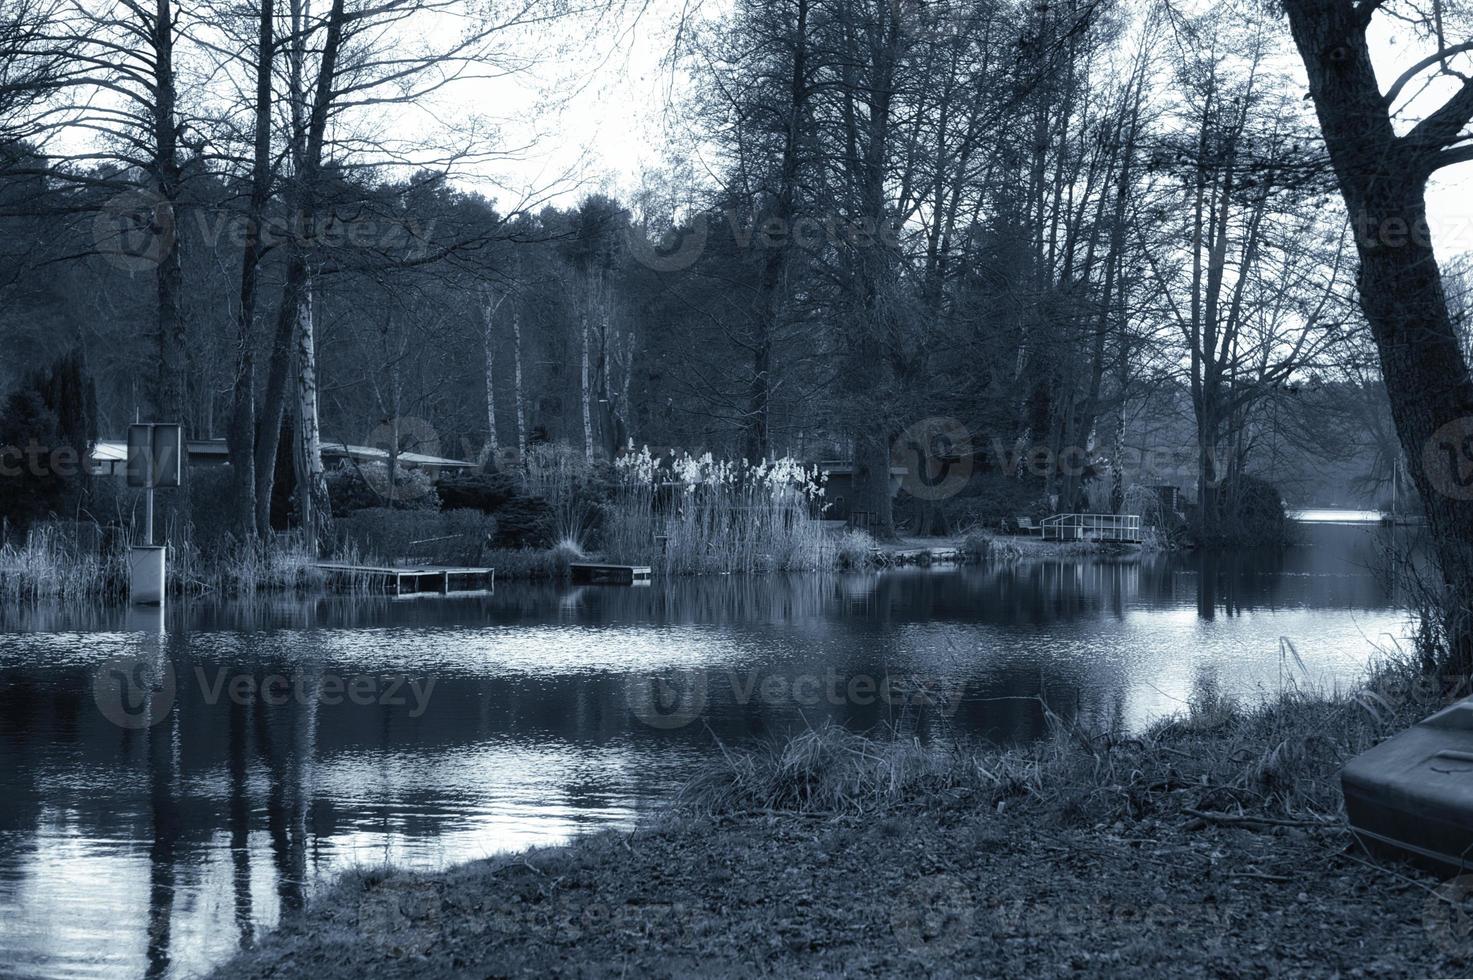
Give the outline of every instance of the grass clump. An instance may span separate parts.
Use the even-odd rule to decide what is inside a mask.
[[[1110,730],[1093,732],[1062,720],[1039,701],[1053,735],[1038,743],[1013,748],[958,743],[930,744],[890,731],[868,736],[832,725],[744,752],[726,753],[721,764],[685,785],[675,808],[714,816],[773,811],[844,814],[965,807],[984,811],[1019,806],[1066,825],[1094,825],[1174,816],[1223,822],[1288,821],[1330,825],[1343,820],[1338,771],[1348,759],[1438,709],[1445,701],[1439,685],[1418,672],[1412,659],[1394,651],[1372,667],[1365,684],[1352,691],[1306,689],[1287,679],[1271,697],[1249,704],[1222,696],[1210,683],[1201,686],[1185,710],[1138,733]],[[1286,642],[1285,660],[1298,660]]]
[[[856,529],[847,529],[837,536],[834,543],[834,565],[841,569],[855,569],[862,568],[869,564],[877,546],[873,537],[864,531]]]

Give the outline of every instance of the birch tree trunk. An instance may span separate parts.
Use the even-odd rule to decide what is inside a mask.
[[[315,352],[315,332],[311,283],[309,279],[300,297],[297,310],[296,348],[294,356],[297,369],[296,435],[297,439],[297,495],[301,524],[315,548],[320,544],[331,521],[331,516],[321,449],[319,398]]]
[[[591,404],[590,369],[589,332],[587,314],[580,315],[581,353],[581,400],[585,458],[591,464],[593,460],[593,440]]]
[[[520,307],[514,303],[512,318],[514,369],[514,395],[516,418],[517,450],[519,456],[526,451],[527,443],[523,394],[522,357],[521,348]]]
[[[494,466],[499,447],[497,431],[495,403],[494,369],[495,361],[494,317],[498,304],[493,304],[489,295],[485,295],[483,303],[483,333],[484,379],[487,417],[487,439],[484,454],[487,460]]]

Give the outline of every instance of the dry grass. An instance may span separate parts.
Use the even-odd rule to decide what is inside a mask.
[[[43,522],[32,527],[17,541],[9,540],[9,533],[0,547],[0,599],[11,601],[45,598],[66,599],[125,595],[127,590],[127,560],[121,542],[103,543],[98,526],[71,523]]]
[[[1115,731],[1091,732],[1066,724],[1043,707],[1054,737],[1032,745],[1010,748],[971,745],[931,746],[892,732],[874,738],[834,726],[808,731],[786,742],[725,755],[723,764],[690,782],[681,793],[675,809],[708,814],[778,811],[858,813],[932,808],[940,798],[961,796],[990,808],[1028,806],[1065,823],[1090,825],[1174,814],[1221,820],[1287,820],[1331,823],[1342,819],[1338,774],[1344,761],[1434,711],[1441,703],[1436,684],[1424,682],[1411,659],[1392,650],[1375,665],[1363,686],[1352,691],[1305,690],[1292,680],[1297,656],[1284,644],[1285,677],[1277,694],[1261,704],[1242,704],[1201,689],[1185,711],[1136,734]]]

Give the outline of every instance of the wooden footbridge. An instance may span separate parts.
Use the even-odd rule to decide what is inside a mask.
[[[1104,514],[1070,513],[1050,516],[1040,522],[1041,537],[1045,540],[1138,543],[1142,540],[1140,515],[1130,514]]]

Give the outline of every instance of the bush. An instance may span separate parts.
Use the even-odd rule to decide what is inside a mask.
[[[523,495],[509,499],[496,514],[497,522],[494,544],[497,548],[519,549],[524,548],[549,548],[554,544],[556,529],[553,509],[546,499],[539,497]]]
[[[1198,534],[1203,543],[1253,547],[1277,547],[1287,544],[1289,539],[1289,523],[1282,499],[1276,487],[1263,479],[1245,475],[1222,485],[1218,491],[1219,519],[1217,533],[1212,540],[1205,540]]]
[[[522,481],[513,475],[496,471],[479,473],[471,473],[444,478],[436,485],[442,510],[472,509],[487,513],[495,513],[513,498],[523,494]]]
[[[189,506],[188,515],[194,540],[206,551],[217,550],[224,546],[225,540],[239,524],[231,482],[232,470],[227,466],[192,467],[189,477]]]
[[[388,562],[407,560],[439,564],[480,565],[492,541],[497,524],[496,519],[471,508],[440,512],[417,510],[402,510],[380,507],[361,510],[336,521],[335,531],[342,546],[355,548],[363,555],[373,560]]]
[[[325,473],[334,518],[341,517],[366,509],[391,507],[398,510],[438,510],[440,503],[435,486],[426,472],[420,469],[397,467],[393,490],[389,488],[387,464],[346,462]]]
[[[835,547],[835,566],[842,569],[857,569],[866,567],[877,544],[871,536],[862,530],[851,529],[845,531],[838,537]]]
[[[1038,520],[1051,513],[1047,504],[1041,497],[1039,487],[1032,481],[1015,479],[992,473],[976,475],[957,496],[941,501],[939,505],[946,525],[954,531],[978,526],[993,529],[1006,525],[1012,528],[1018,516],[1026,516]]]
[[[569,576],[571,563],[581,557],[571,549],[560,546],[553,549],[492,549],[485,552],[483,564],[494,568],[497,582],[512,580],[563,580]]]
[[[73,516],[86,500],[91,483],[87,461],[89,445],[96,438],[95,395],[79,354],[74,353],[61,358],[47,368],[29,373],[0,405],[0,462],[12,469],[0,482],[0,518],[24,524],[54,515]]]

